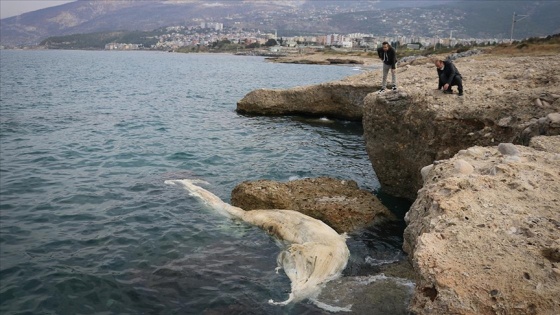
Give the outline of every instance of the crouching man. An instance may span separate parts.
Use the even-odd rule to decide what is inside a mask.
[[[438,86],[438,90],[443,88],[443,92],[447,94],[453,94],[452,86],[458,86],[459,96],[462,96],[463,94],[462,76],[461,75],[455,66],[451,61],[443,61],[438,59],[434,61],[435,66],[436,66],[439,79]]]

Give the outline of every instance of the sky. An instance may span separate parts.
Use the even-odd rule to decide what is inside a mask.
[[[22,14],[28,12],[34,11],[48,7],[60,5],[66,3],[76,1],[74,0],[0,0],[0,17],[1,19]]]

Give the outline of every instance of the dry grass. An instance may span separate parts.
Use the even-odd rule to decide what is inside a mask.
[[[497,46],[492,49],[488,50],[488,53],[497,55],[536,56],[540,56],[553,55],[560,54],[560,43],[524,43],[516,43],[509,45],[501,45]]]
[[[485,51],[485,55],[504,56],[548,56],[560,54],[560,33],[546,38],[532,38],[510,44],[501,44],[496,46],[474,47],[467,47],[470,49],[477,49]],[[370,65],[379,63],[379,59],[375,50],[363,51],[353,51],[349,52],[327,49],[321,52],[306,53],[305,56],[301,55],[292,55],[275,59],[276,62],[295,62],[304,60],[308,63],[320,63],[322,60],[327,65],[326,59],[333,58],[350,59],[362,61],[366,65]],[[449,48],[444,48],[436,51],[431,50],[417,51],[404,51],[398,54],[399,59],[408,56],[418,56],[422,55],[426,56],[435,57],[440,55],[444,58],[452,53],[457,52],[457,49]]]

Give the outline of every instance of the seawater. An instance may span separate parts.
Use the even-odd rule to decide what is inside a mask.
[[[289,281],[282,272],[274,272],[280,244],[260,229],[221,217],[181,190],[164,184],[167,179],[195,178],[210,182],[206,188],[228,202],[233,188],[242,181],[264,179],[283,181],[308,177],[326,176],[356,180],[362,189],[377,191],[379,184],[366,153],[360,124],[333,120],[292,117],[254,117],[235,113],[236,102],[252,90],[260,88],[286,88],[335,80],[357,73],[352,67],[277,64],[265,62],[264,58],[215,54],[179,54],[156,52],[56,51],[4,51],[0,52],[1,80],[0,115],[0,313],[5,314],[310,314],[326,312],[305,301],[286,307],[267,305],[268,299],[285,300],[290,290]],[[400,226],[390,232],[362,231],[352,235],[348,242],[352,254],[345,276],[364,275],[378,262],[402,259]]]

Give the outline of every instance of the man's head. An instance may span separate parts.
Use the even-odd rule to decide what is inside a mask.
[[[386,41],[382,43],[382,48],[384,51],[388,51],[390,46],[388,42],[387,43]]]
[[[443,61],[438,59],[437,58],[434,62],[434,63],[436,67],[436,68],[441,69],[443,66]]]

